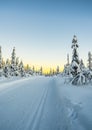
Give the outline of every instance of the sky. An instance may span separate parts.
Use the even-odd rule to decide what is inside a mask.
[[[71,47],[73,35],[76,35],[78,39],[79,47],[78,51],[79,53],[79,58],[84,60],[86,66],[87,62],[88,51],[92,51],[92,1],[90,0],[0,0],[0,44],[2,47],[2,51],[4,59],[9,58],[11,58],[11,53],[14,46],[16,49],[16,56],[20,58],[20,60],[23,60],[24,64],[28,64],[31,66],[35,65],[37,67],[43,66],[45,69],[48,68],[55,68],[58,64],[62,70],[63,67],[65,63],[66,64],[67,53],[69,53],[71,62],[72,52],[72,51]]]

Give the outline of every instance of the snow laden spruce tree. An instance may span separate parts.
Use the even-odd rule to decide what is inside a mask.
[[[2,65],[3,67],[2,62],[2,56],[1,45],[0,48],[0,78],[3,74],[3,70]]]
[[[58,75],[60,71],[59,65],[58,67],[57,65],[56,71],[56,75]]]
[[[3,68],[4,72],[4,76],[6,77],[10,77],[10,73],[11,71],[10,67],[10,63],[9,59],[7,59],[5,65],[4,66],[4,70]]]
[[[79,65],[80,61],[79,60],[79,56],[77,50],[79,46],[77,42],[77,37],[74,35],[72,42],[72,44],[71,48],[73,49],[72,56],[71,68],[71,72],[74,78],[76,76],[80,70]]]
[[[0,70],[2,67],[2,56],[1,45],[0,48]]]
[[[65,66],[64,64],[64,71],[63,75],[66,76],[70,76],[71,72],[70,66],[71,68],[69,60],[69,54],[67,54],[67,62]]]
[[[25,76],[25,72],[23,62],[21,61],[19,65],[19,70],[21,77],[24,77]]]
[[[88,66],[89,70],[91,70],[92,72],[92,55],[90,51],[88,54]]]
[[[15,76],[16,74],[15,75],[16,71],[16,57],[15,48],[14,46],[11,56],[11,76]]]
[[[39,70],[39,75],[42,75],[43,74],[43,70],[42,65]]]
[[[91,80],[92,82],[92,56],[91,52],[88,52],[88,68],[87,75],[90,83]]]
[[[79,47],[77,39],[78,38],[74,35],[72,42],[72,46],[71,47],[73,50],[72,57],[71,68],[71,72],[73,76],[72,84],[77,85],[85,84],[86,82],[86,78],[85,74],[83,70],[84,67],[82,59],[80,62],[79,57],[77,50]]]
[[[86,69],[82,59],[80,61],[80,69],[81,71],[85,71],[85,69]]]

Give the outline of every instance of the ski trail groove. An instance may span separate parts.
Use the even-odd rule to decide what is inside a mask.
[[[24,128],[26,130],[27,128],[30,124],[31,121],[33,117],[32,111],[35,112],[36,111],[33,111],[35,108],[36,107],[38,106],[34,106],[37,104],[37,101],[40,97],[40,101],[41,99],[43,94],[45,90],[44,89],[46,88],[43,88],[41,96],[36,98],[37,99],[33,99],[32,102],[31,101],[28,109],[22,119],[19,123],[19,125],[15,128],[18,130],[23,130]],[[25,125],[26,120],[28,123]],[[29,117],[29,115],[30,115],[30,116]],[[24,125],[21,125],[22,124]],[[26,128],[25,128],[25,127],[26,127]]]
[[[36,108],[33,112],[33,115],[30,115],[31,120],[29,119],[25,129],[27,130],[31,129],[32,130],[38,129],[39,130],[39,128],[41,117],[43,113],[45,102],[47,97],[49,86],[47,85],[44,90],[44,93],[43,91],[41,98],[40,96],[40,100]]]

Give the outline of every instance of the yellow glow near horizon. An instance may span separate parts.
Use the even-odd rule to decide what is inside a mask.
[[[27,65],[30,65],[28,66],[32,69],[34,65],[35,71],[38,71],[40,68],[41,66],[43,69],[43,73],[45,74],[50,73],[50,68],[53,72],[53,70],[56,71],[57,66],[59,66],[60,72],[62,72],[64,67],[62,64],[62,66],[60,65],[46,65],[40,64],[36,65],[38,64],[24,64],[25,68]]]

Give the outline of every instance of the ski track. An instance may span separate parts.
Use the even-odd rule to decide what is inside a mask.
[[[47,97],[48,91],[48,85],[47,88],[45,88],[41,96],[37,106],[34,110],[31,116],[31,118],[32,120],[29,119],[29,123],[28,121],[26,129],[30,129],[31,127],[31,130],[39,129],[40,119],[41,121],[41,116],[43,113],[45,102]]]
[[[33,103],[31,104],[33,104],[29,111],[28,111],[23,119],[24,120],[21,120],[20,127],[19,125],[17,129],[20,130],[24,130],[22,129],[27,130],[31,130],[29,129],[33,130],[38,129],[38,126],[40,122],[41,117],[44,107],[45,101],[47,96],[48,90],[48,85],[47,83],[47,87],[44,88],[42,93],[39,98],[39,99],[38,103],[37,100],[33,101]],[[25,126],[24,125],[24,129],[23,126],[21,126],[21,123],[22,125],[24,121],[25,122],[27,119],[27,122]],[[32,114],[31,112],[32,110]],[[28,117],[30,118],[27,118]]]

